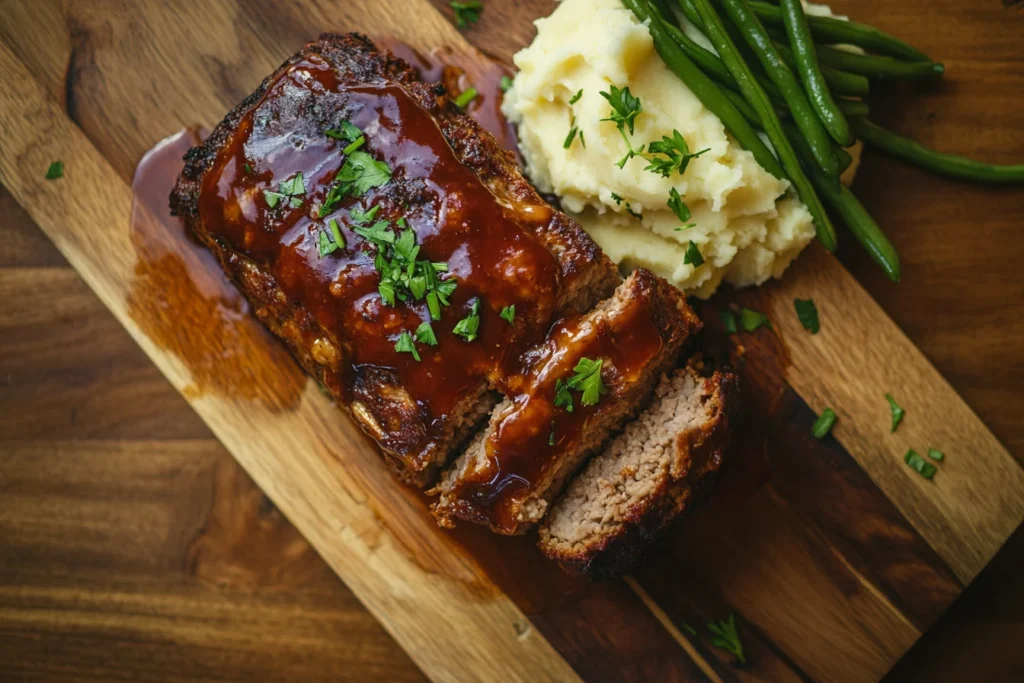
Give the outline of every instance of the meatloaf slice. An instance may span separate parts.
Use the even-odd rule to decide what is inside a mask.
[[[493,412],[488,429],[475,440],[433,491],[441,496],[432,509],[442,526],[452,526],[456,518],[484,524],[501,534],[520,534],[543,517],[551,500],[561,491],[565,482],[604,441],[644,404],[661,373],[674,365],[685,340],[701,326],[680,291],[646,270],[637,270],[619,287],[613,296],[585,315],[570,316],[555,324],[542,344],[524,353],[521,371],[509,377],[502,388],[508,398]],[[584,390],[589,383],[572,384],[572,378],[586,376],[590,370],[590,397]]]
[[[424,486],[493,405],[489,392],[509,373],[505,366],[540,339],[560,312],[585,310],[610,292],[620,280],[612,263],[575,222],[546,204],[520,174],[513,157],[449,100],[443,85],[424,83],[410,66],[358,34],[321,36],[283,64],[216,127],[204,144],[189,151],[171,199],[172,209],[214,254],[251,303],[256,314],[372,436],[402,479]],[[510,324],[499,314],[513,305],[517,313]]]
[[[564,495],[555,503],[539,530],[539,546],[545,555],[558,561],[567,571],[601,577],[617,575],[627,571],[642,555],[691,504],[695,487],[709,474],[719,469],[728,438],[730,418],[736,407],[737,380],[733,374],[718,372],[704,379],[691,368],[683,368],[659,381],[654,401],[573,480]]]

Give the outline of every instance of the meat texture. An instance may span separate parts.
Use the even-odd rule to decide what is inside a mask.
[[[303,367],[319,381],[375,440],[401,479],[425,486],[493,405],[492,391],[510,372],[507,365],[542,338],[554,318],[567,311],[584,311],[610,292],[619,281],[615,267],[575,222],[546,204],[520,174],[512,155],[449,101],[443,85],[423,83],[412,68],[357,34],[321,36],[282,65],[216,127],[204,144],[191,150],[171,198],[172,209],[213,253],[271,331],[286,342]],[[408,281],[429,276],[446,285],[427,294]],[[407,271],[395,245],[408,230],[414,234],[415,252],[406,243]],[[385,271],[401,282],[389,299]],[[513,305],[517,314],[510,322],[499,314]],[[476,318],[476,328],[458,326],[461,320]],[[442,306],[429,298],[440,291]],[[431,326],[434,343],[421,326]]]
[[[720,468],[737,402],[738,383],[734,375],[720,371],[705,379],[692,368],[683,368],[661,378],[653,402],[574,479],[539,528],[539,545],[544,555],[556,560],[570,573],[586,573],[595,577],[615,576],[627,572],[692,503],[696,486]]]
[[[502,534],[521,534],[543,517],[550,503],[583,462],[632,416],[649,396],[661,373],[674,365],[686,339],[700,328],[700,322],[686,303],[683,294],[646,270],[635,271],[613,294],[586,315],[571,316],[556,323],[543,343],[524,354],[522,372],[506,380],[506,400],[494,411],[486,432],[478,436],[433,491],[441,496],[432,509],[443,526],[451,526],[457,518],[483,524]],[[601,363],[599,374],[606,391],[591,405],[587,405],[586,394],[567,388],[566,383],[583,368],[593,368],[596,361]]]

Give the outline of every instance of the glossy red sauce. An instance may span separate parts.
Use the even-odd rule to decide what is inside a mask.
[[[458,500],[456,506],[473,518],[487,520],[494,528],[513,534],[518,524],[516,518],[519,505],[535,491],[535,485],[566,452],[574,451],[579,443],[588,437],[588,430],[601,422],[607,411],[622,409],[608,394],[592,406],[583,406],[578,392],[572,392],[574,407],[572,412],[554,405],[557,381],[571,378],[580,358],[603,359],[602,378],[611,391],[635,382],[662,350],[663,342],[652,299],[648,297],[612,317],[593,320],[585,316],[574,316],[556,323],[543,344],[525,354],[522,374],[511,377],[507,384],[511,402],[498,417],[496,429],[486,439],[487,466],[466,474],[452,496]]]
[[[503,307],[515,304],[520,316],[536,321],[550,321],[559,285],[556,261],[521,215],[502,205],[450,148],[435,119],[401,87],[393,84],[345,86],[332,66],[315,55],[293,65],[271,84],[261,101],[246,114],[204,178],[199,201],[200,214],[207,232],[268,269],[290,300],[302,302],[323,330],[305,330],[310,347],[326,339],[342,350],[342,359],[323,380],[343,400],[351,397],[351,388],[361,375],[384,367],[409,393],[436,434],[459,399],[486,383],[497,384],[507,373],[505,367],[530,340],[529,325],[511,325],[498,316]],[[416,345],[422,361],[394,349],[400,332],[412,332],[430,318],[426,302],[400,302],[393,307],[384,304],[378,292],[380,277],[373,264],[374,246],[353,231],[349,212],[379,207],[375,220],[397,221],[403,217],[416,234],[421,258],[448,263],[449,271],[442,278],[455,278],[458,285],[440,320],[432,323],[438,346]],[[348,197],[322,219],[316,215],[344,160],[341,152],[347,143],[329,138],[322,132],[344,120],[358,126],[367,138],[362,150],[391,167],[392,181],[357,198]],[[298,208],[284,201],[271,209],[263,195],[300,171],[307,189]],[[340,223],[346,247],[323,257],[318,255],[317,236],[332,217]],[[468,314],[473,299],[480,301],[479,338],[469,343],[451,332],[456,323]]]

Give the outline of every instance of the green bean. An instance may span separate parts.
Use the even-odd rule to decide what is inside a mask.
[[[819,239],[827,249],[834,250],[836,246],[836,237],[834,229],[812,185],[802,169],[791,144],[787,139],[780,120],[775,112],[767,95],[754,78],[750,69],[742,59],[724,27],[722,20],[707,0],[694,0],[694,5],[704,23],[706,34],[739,86],[744,96],[760,118],[766,132],[795,188],[814,219]],[[834,166],[836,161],[830,156]]]
[[[785,27],[801,80],[810,102],[827,131],[835,141],[843,145],[853,144],[853,135],[847,119],[834,100],[819,68],[814,45],[808,29],[806,20],[800,0],[781,0]]]
[[[853,163],[853,158],[847,150],[836,143],[833,147],[833,152],[836,157],[839,168],[841,173],[845,172]]]
[[[811,33],[819,43],[842,43],[855,45],[871,51],[909,61],[931,61],[925,54],[901,40],[869,26],[850,21],[840,20],[829,17],[808,17],[808,23]],[[783,27],[782,11],[779,7],[763,2],[753,1],[750,7],[760,19],[771,26]]]
[[[826,83],[835,95],[857,96],[862,97],[869,94],[870,86],[868,78],[862,75],[848,72],[820,63],[819,68]],[[793,69],[797,69],[797,60],[786,42],[773,42],[774,46],[788,66]]]
[[[707,75],[696,66],[676,44],[665,29],[664,21],[655,7],[648,7],[643,0],[623,0],[624,4],[633,11],[639,20],[644,21],[650,16],[649,28],[657,51],[667,65],[712,113],[716,115],[730,133],[734,136],[741,146],[750,151],[761,166],[776,178],[786,178],[786,171],[743,116]]]
[[[861,100],[841,99],[836,101],[839,107],[848,118],[862,118],[867,116],[869,112],[869,107],[867,103]]]
[[[808,146],[794,126],[787,126],[787,132],[790,136],[798,153],[804,161],[809,176],[830,208],[841,217],[855,238],[865,249],[875,263],[881,267],[889,279],[897,284],[900,280],[901,273],[899,256],[894,246],[864,207],[849,189],[844,186],[836,188],[815,168],[814,159]]]
[[[851,73],[859,74],[870,78],[920,80],[940,78],[944,73],[944,64],[925,61],[913,62],[900,61],[890,57],[858,54],[832,46],[817,46],[818,59],[823,64]]]
[[[720,0],[728,15],[775,84],[784,95],[794,121],[807,140],[819,167],[838,184],[839,180],[837,163],[831,152],[830,137],[811,105],[797,78],[784,62],[758,20],[744,0]]]
[[[857,125],[857,133],[864,142],[897,159],[908,162],[940,175],[983,184],[1015,184],[1024,183],[1024,164],[1000,165],[974,161],[958,155],[941,153],[927,148],[914,141],[887,130],[865,119]]]

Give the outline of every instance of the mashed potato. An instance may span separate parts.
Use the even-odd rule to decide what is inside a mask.
[[[773,276],[778,277],[816,234],[808,211],[799,200],[786,194],[789,183],[769,174],[725,132],[724,126],[664,64],[656,52],[648,29],[618,0],[563,0],[551,16],[537,21],[537,38],[514,58],[519,72],[502,105],[507,117],[519,125],[520,146],[531,178],[543,192],[554,192],[608,254],[624,268],[647,267],[695,296],[709,297],[723,281],[739,286],[759,284]],[[615,164],[626,153],[626,145],[609,117],[610,105],[599,93],[613,85],[629,89],[643,104],[631,140],[634,147],[680,131],[692,152],[710,150],[692,160],[684,174],[665,178],[644,169],[648,161],[633,157],[621,170]],[[691,210],[693,227],[677,230],[682,224],[666,203],[674,187]],[[706,262],[698,267],[683,263],[689,241],[694,241]],[[567,150],[563,145],[574,118],[587,147],[578,136]],[[582,97],[572,106],[568,102],[582,88]],[[643,216],[639,220],[627,213],[627,206]]]

